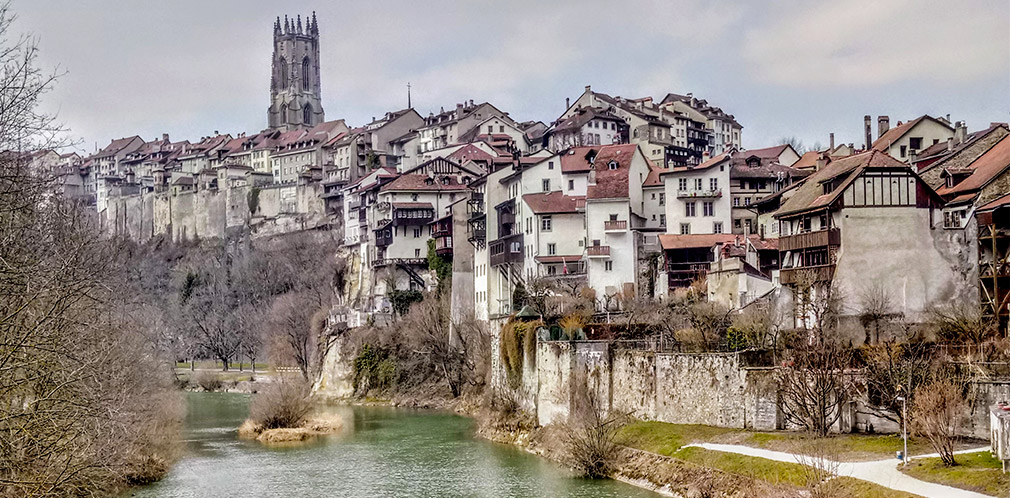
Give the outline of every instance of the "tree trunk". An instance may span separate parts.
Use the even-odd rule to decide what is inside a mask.
[[[227,372],[229,367],[228,362],[228,358],[220,358],[222,362],[223,366],[222,371]]]
[[[190,365],[190,371],[193,372],[195,371],[195,358],[191,358]]]

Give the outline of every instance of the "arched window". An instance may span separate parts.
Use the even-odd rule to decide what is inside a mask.
[[[285,89],[289,86],[288,73],[289,69],[285,58],[281,57],[279,64],[279,68],[280,72],[279,77],[279,89]]]
[[[302,69],[301,74],[303,90],[307,90],[311,88],[310,81],[310,69],[309,58],[305,57],[302,62]]]
[[[311,124],[312,113],[312,109],[310,105],[305,105],[303,108],[303,123],[307,124]]]

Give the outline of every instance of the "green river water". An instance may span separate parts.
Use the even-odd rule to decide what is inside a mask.
[[[377,407],[331,407],[343,418],[348,429],[341,435],[327,436],[306,445],[279,448],[237,439],[237,428],[247,416],[248,395],[215,393],[191,393],[185,429],[186,451],[166,478],[155,484],[132,491],[129,496],[149,498],[228,497],[440,497],[447,496],[498,497],[654,497],[658,495],[619,482],[582,480],[555,464],[509,446],[492,443],[474,437],[472,420],[448,414]]]

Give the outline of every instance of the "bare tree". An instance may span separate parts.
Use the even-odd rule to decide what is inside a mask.
[[[864,375],[868,400],[874,408],[873,414],[898,423],[903,423],[902,402],[898,400],[899,396],[907,397],[906,403],[914,404],[916,388],[929,382],[933,373],[939,369],[929,345],[918,343],[903,344],[893,340],[865,346],[861,349],[862,357],[865,364]]]
[[[930,383],[916,388],[910,415],[913,430],[927,439],[932,447],[940,456],[941,461],[948,466],[956,465],[954,454],[954,448],[957,441],[959,429],[967,417],[968,407],[964,395],[964,383],[952,376],[948,375],[939,378]]]
[[[782,408],[786,420],[819,437],[825,437],[832,427],[839,419],[851,388],[851,385],[843,370],[851,363],[851,352],[833,343],[823,342],[793,350],[793,359],[778,371]]]
[[[899,314],[895,312],[893,300],[885,288],[879,284],[875,284],[862,289],[859,296],[859,317],[862,325],[866,331],[865,343],[880,342],[880,329],[881,325],[892,319],[897,318]]]

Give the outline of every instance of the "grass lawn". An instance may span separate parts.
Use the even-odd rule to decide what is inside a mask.
[[[1010,496],[1010,475],[1002,473],[1000,461],[992,457],[988,451],[974,453],[955,455],[955,460],[960,464],[953,467],[945,467],[939,458],[919,459],[910,461],[908,466],[898,468],[910,476],[923,480],[997,496]]]
[[[875,484],[850,477],[838,477],[829,481],[825,486],[827,496],[842,496],[866,498],[914,498],[920,496],[904,492],[890,489]]]
[[[829,458],[840,461],[858,461],[895,459],[895,452],[902,449],[901,435],[857,434],[835,434],[819,439],[811,439],[807,434],[792,432],[767,433],[699,425],[674,424],[659,422],[634,422],[625,426],[618,435],[618,443],[665,455],[669,455],[684,445],[701,442],[735,444],[791,453],[805,453],[812,443]],[[909,451],[911,455],[934,453],[925,440],[909,438]],[[986,442],[966,441],[958,445],[958,450],[981,446]]]

